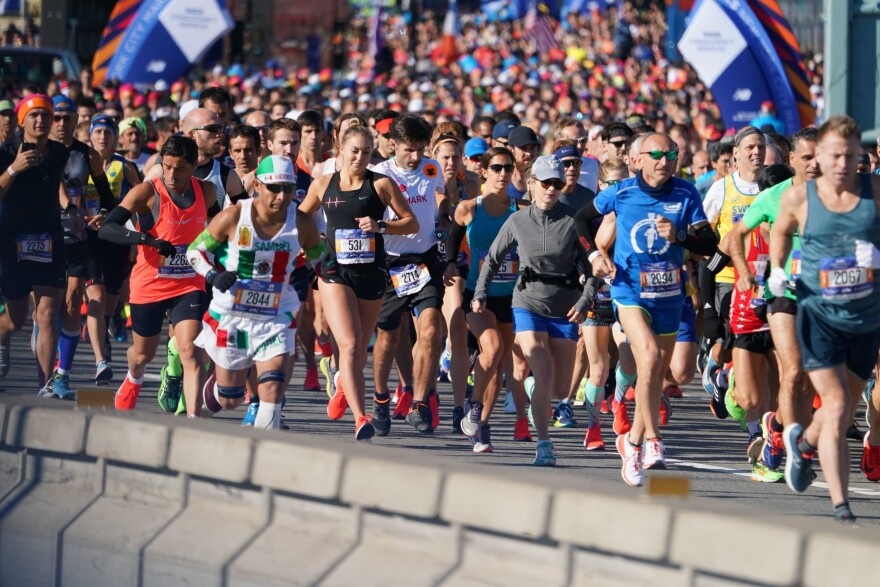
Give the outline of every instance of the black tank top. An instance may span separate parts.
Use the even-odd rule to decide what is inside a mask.
[[[368,217],[378,221],[383,219],[386,207],[378,196],[374,184],[377,179],[386,177],[368,169],[361,186],[357,190],[344,191],[339,188],[339,172],[334,173],[326,190],[322,202],[327,221],[326,239],[329,260],[351,269],[368,269],[385,265],[385,253],[383,235],[378,233],[366,233],[359,230],[356,218]]]

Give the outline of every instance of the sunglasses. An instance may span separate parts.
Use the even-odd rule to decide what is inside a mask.
[[[488,166],[488,169],[495,173],[499,173],[504,172],[511,173],[515,170],[514,164],[492,164]]]
[[[617,149],[623,148],[626,144],[626,141],[609,141],[609,143],[615,147]]]
[[[264,133],[268,132],[269,128],[270,128],[269,125],[264,125],[262,126],[256,127],[257,129],[260,133]]]
[[[606,185],[610,186],[618,184],[622,180],[616,179],[610,179],[608,180],[599,180],[600,182],[605,184]]]
[[[508,143],[507,139],[495,139],[496,142],[500,145],[505,147],[509,145],[509,141]]]
[[[556,190],[561,190],[565,186],[565,182],[558,180],[539,180],[540,185],[546,190],[552,187],[558,189]]]
[[[664,156],[670,161],[676,160],[678,156],[678,151],[674,150],[669,151],[655,150],[640,152],[640,154],[646,154],[650,156],[654,160],[660,161]]]
[[[282,191],[285,193],[293,193],[295,189],[295,184],[286,183],[284,184],[263,184],[263,186],[271,192],[275,194],[281,193]]]
[[[217,123],[219,124],[212,124],[206,125],[199,127],[193,129],[193,131],[205,131],[214,134],[219,134],[225,131],[225,125]]]
[[[74,114],[55,114],[53,118],[54,118],[54,122],[75,120],[78,117]]]
[[[582,162],[580,159],[565,159],[560,161],[564,168],[580,167]]]
[[[472,162],[477,162],[481,160],[482,159],[482,155],[477,155],[475,156],[467,157],[468,160]]]

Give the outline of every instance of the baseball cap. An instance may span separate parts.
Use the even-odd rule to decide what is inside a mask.
[[[187,114],[188,114],[199,107],[198,100],[189,100],[180,105],[178,115],[180,120],[184,120]]]
[[[563,167],[560,161],[553,155],[543,156],[537,158],[532,165],[531,169],[531,173],[534,178],[540,181],[546,181],[554,179],[565,182]]]
[[[130,117],[122,120],[119,124],[119,133],[122,134],[127,130],[133,127],[140,131],[142,134],[146,135],[147,131],[146,126],[142,119],[135,117]]]
[[[73,113],[76,112],[76,105],[74,101],[68,97],[59,94],[53,97],[54,112],[69,112]]]
[[[510,131],[508,138],[509,144],[514,147],[521,147],[533,144],[537,145],[539,142],[537,135],[531,128],[523,126],[518,126]]]
[[[511,120],[504,120],[495,124],[493,128],[492,137],[494,141],[501,138],[508,138],[512,130],[520,126]]]
[[[464,156],[470,158],[480,156],[489,150],[489,144],[484,139],[477,137],[468,140],[465,145],[464,150]]]
[[[13,111],[15,110],[15,106],[13,102],[9,100],[0,100],[0,113],[4,112]]]
[[[296,182],[296,177],[292,162],[288,157],[278,156],[271,155],[265,158],[259,163],[255,173],[256,178],[260,183],[267,184],[287,184]]]

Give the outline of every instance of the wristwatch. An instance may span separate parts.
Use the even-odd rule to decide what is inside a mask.
[[[379,220],[377,223],[379,228],[378,233],[383,234],[386,232],[387,227],[387,223],[383,220]]]
[[[678,243],[682,243],[686,240],[687,236],[687,231],[685,230],[679,230],[676,234],[676,242]]]

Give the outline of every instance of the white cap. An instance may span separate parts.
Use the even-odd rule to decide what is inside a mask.
[[[302,112],[303,111],[299,110],[294,109],[286,113],[285,118],[296,120]]]
[[[183,103],[179,108],[179,119],[182,120],[191,112],[199,107],[198,100],[190,100]]]

